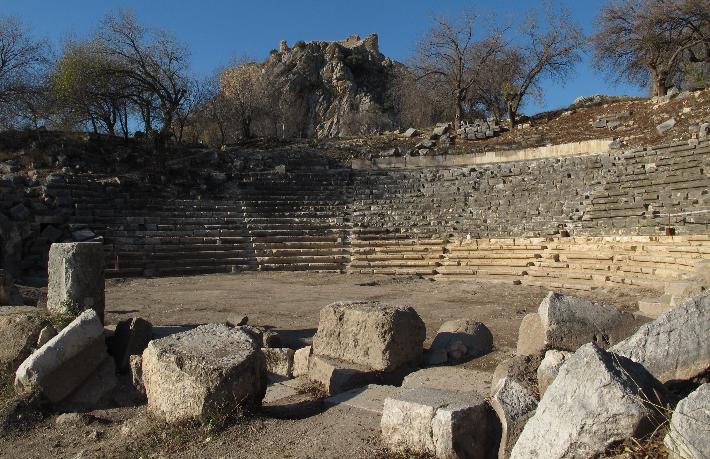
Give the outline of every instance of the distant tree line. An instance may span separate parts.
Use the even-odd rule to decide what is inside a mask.
[[[189,50],[166,31],[144,27],[132,13],[124,12],[106,17],[89,37],[67,40],[56,53],[46,40],[36,38],[17,18],[0,16],[0,129],[46,126],[53,129],[80,130],[128,137],[135,131],[160,143],[172,141],[201,141],[219,145],[254,136],[295,137],[307,134],[303,116],[309,101],[279,90],[273,76],[263,72],[263,63],[243,60],[220,69],[205,78],[194,78],[189,67]],[[387,97],[402,126],[423,126],[442,121],[453,121],[457,126],[466,119],[488,117],[507,121],[513,129],[521,110],[529,100],[543,97],[541,81],[551,78],[563,83],[589,49],[596,69],[614,79],[650,88],[652,96],[664,96],[670,87],[707,87],[710,77],[710,0],[609,0],[599,11],[594,35],[586,36],[567,11],[546,4],[523,15],[521,20],[506,22],[466,11],[454,18],[437,17],[417,45],[415,53],[389,85]]]

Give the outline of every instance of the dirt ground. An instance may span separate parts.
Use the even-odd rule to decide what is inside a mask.
[[[298,347],[307,344],[317,329],[319,308],[333,301],[351,299],[373,299],[414,306],[427,326],[427,347],[441,323],[450,319],[473,318],[486,324],[493,332],[495,349],[491,354],[462,364],[466,368],[493,371],[498,362],[514,354],[519,324],[524,315],[535,310],[547,292],[544,288],[471,282],[435,282],[421,278],[301,273],[256,273],[146,279],[110,279],[106,287],[106,327],[112,329],[118,321],[138,315],[152,322],[158,332],[167,333],[172,325],[192,325],[229,320],[233,316],[248,314],[250,324],[276,328],[287,346]],[[328,407],[307,393],[275,402],[220,432],[212,432],[193,425],[170,427],[150,418],[143,405],[99,410],[82,415],[60,416],[54,413],[29,430],[9,434],[0,439],[0,457],[14,458],[55,457],[184,457],[343,458],[388,457],[379,444],[379,415],[342,405]],[[635,311],[638,299],[658,293],[631,289],[600,290],[569,293]]]

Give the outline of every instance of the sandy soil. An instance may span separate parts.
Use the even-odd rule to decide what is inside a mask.
[[[443,321],[469,317],[484,322],[494,334],[495,350],[489,355],[464,363],[465,367],[492,371],[497,363],[513,354],[520,320],[526,313],[534,311],[547,292],[544,288],[470,282],[437,282],[416,278],[393,278],[380,276],[288,273],[245,273],[241,274],[147,279],[114,279],[107,281],[107,327],[111,328],[120,320],[139,315],[158,326],[187,325],[224,321],[241,314],[249,315],[249,324],[275,327],[289,346],[297,347],[306,344],[315,332],[320,308],[332,301],[348,299],[374,299],[415,306],[427,326],[427,346]],[[24,458],[39,457],[190,457],[348,458],[386,457],[378,441],[379,419],[377,415],[345,406],[326,407],[308,394],[278,402],[220,432],[209,432],[198,426],[168,427],[150,418],[144,406],[138,406],[100,410],[70,419],[53,414],[30,430],[0,438],[0,457]],[[640,290],[597,290],[574,293],[633,311],[639,298],[654,293]]]

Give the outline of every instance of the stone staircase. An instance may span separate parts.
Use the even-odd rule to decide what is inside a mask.
[[[350,183],[350,169],[305,170],[300,169],[287,172],[250,172],[238,177],[241,211],[244,216],[245,228],[250,236],[259,269],[267,271],[304,271],[343,272],[350,259],[349,236],[351,228]]]

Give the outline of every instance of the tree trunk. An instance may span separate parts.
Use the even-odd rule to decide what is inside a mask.
[[[516,114],[517,116],[516,110],[514,110],[512,103],[508,103],[507,106],[507,111],[510,125],[510,129],[511,131],[515,129],[516,123]]]
[[[657,97],[661,97],[667,95],[667,73],[655,69],[651,69],[652,91],[652,96]]]
[[[461,123],[463,118],[464,110],[465,95],[465,91],[458,89],[456,95],[456,107],[454,125],[454,130],[458,131],[461,127]]]

